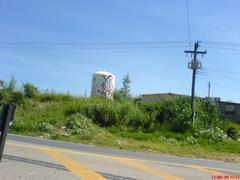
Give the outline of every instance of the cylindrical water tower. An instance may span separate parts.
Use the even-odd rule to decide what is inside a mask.
[[[97,71],[99,72],[95,72],[92,77],[92,82],[91,97],[104,97],[108,99],[113,99],[113,95],[115,88],[115,76],[112,74],[108,72],[104,71]]]

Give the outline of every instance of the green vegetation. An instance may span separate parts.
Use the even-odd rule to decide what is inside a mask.
[[[130,84],[131,82],[129,74],[128,73],[123,77],[122,82],[122,89],[121,87],[119,91],[118,89],[114,91],[114,93],[113,97],[115,101],[121,101],[119,102],[126,101],[130,101],[132,100],[130,92]]]
[[[120,96],[121,94],[122,99],[129,99],[131,97],[130,92],[130,84],[131,82],[129,74],[127,73],[122,80],[122,83],[123,87],[119,90]]]
[[[234,162],[240,162],[240,125],[227,120],[220,120],[218,110],[214,102],[200,99],[196,99],[196,123],[192,126],[190,99],[186,97],[169,98],[156,103],[136,102],[129,100],[122,99],[121,96],[112,101],[100,98],[96,99],[82,98],[61,94],[42,93],[30,83],[24,84],[21,91],[15,87],[13,82],[6,85],[0,93],[1,102],[6,103],[10,102],[18,104],[11,133],[35,136],[64,141],[98,145],[123,149],[144,151],[172,155],[193,157],[217,159]]]

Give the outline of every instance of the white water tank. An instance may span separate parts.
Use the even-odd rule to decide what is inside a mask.
[[[95,72],[92,77],[92,82],[91,97],[104,97],[108,99],[113,99],[113,95],[115,88],[115,76],[112,74],[108,72],[104,71],[97,71],[99,72]]]

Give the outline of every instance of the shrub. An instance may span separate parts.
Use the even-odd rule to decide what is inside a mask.
[[[125,123],[127,127],[129,127],[134,130],[138,130],[140,129],[144,131],[146,131],[152,128],[151,125],[151,123],[146,113],[142,112],[137,108],[133,108],[130,110],[133,110],[125,115],[126,117],[125,116],[126,121]]]
[[[45,132],[51,132],[53,130],[54,126],[49,123],[45,122],[42,122],[38,124],[38,127],[40,131]]]
[[[162,100],[157,103],[143,103],[139,106],[150,116],[150,119],[154,119],[163,129],[178,133],[184,133],[187,131],[192,130],[192,120],[191,115],[192,113],[190,97],[172,97],[174,98],[169,98]],[[216,105],[213,101],[207,101],[200,99],[196,99],[196,121],[195,128],[204,129],[208,129],[217,126],[219,123],[219,113],[218,109]]]
[[[10,95],[12,95],[11,92],[8,91],[4,89],[5,90],[1,90],[0,93],[0,99],[2,104],[6,104],[11,102],[11,100],[12,96]]]
[[[13,127],[10,129],[15,131],[18,132],[23,132],[27,130],[26,125],[23,121],[17,121],[15,120],[13,124]]]
[[[74,114],[67,118],[66,125],[66,127],[72,130],[73,132],[73,134],[83,134],[87,133],[92,132],[93,128],[92,121],[85,116],[81,114],[77,113],[79,114]]]
[[[141,109],[140,110],[139,106],[129,101],[124,102],[112,101],[104,99],[81,99],[81,100],[74,102],[76,103],[71,103],[69,107],[67,109],[66,107],[65,115],[70,116],[73,114],[80,113],[91,119],[96,123],[103,127],[120,126],[124,126],[128,127],[132,129],[138,129],[140,128],[144,130],[149,130],[154,128],[154,123],[155,122],[150,119],[148,114]]]
[[[19,91],[11,92],[5,89],[1,91],[0,92],[0,99],[1,103],[6,104],[12,103],[15,104],[19,104],[23,102],[24,101],[24,97],[22,93],[22,92]]]
[[[123,101],[123,99],[119,90],[115,90],[113,94],[113,97],[114,101]]]
[[[238,133],[237,129],[233,126],[232,126],[228,127],[228,129],[226,131],[227,136],[235,140],[239,139],[238,138]]]
[[[14,103],[19,104],[23,102],[24,100],[24,94],[23,96],[22,92],[18,91],[14,92],[11,94],[11,99],[10,103]]]
[[[181,132],[181,133],[185,132],[190,129],[191,129],[191,112],[190,99],[187,97],[177,97],[175,98],[169,98],[162,101],[154,105],[155,107],[148,106],[148,113],[149,111],[152,115],[154,114],[156,122],[158,122],[162,127],[167,129],[173,132]]]
[[[23,90],[25,97],[30,98],[34,98],[38,97],[40,93],[36,87],[30,83],[27,83],[23,85]]]
[[[215,102],[211,100],[207,100],[197,99],[196,106],[196,126],[199,126],[200,129],[207,129],[215,127],[219,124],[219,111]]]
[[[194,137],[199,138],[206,139],[211,142],[219,142],[228,140],[227,134],[224,131],[217,127],[213,128],[205,130],[196,130],[194,134]]]
[[[197,144],[198,143],[197,139],[191,136],[190,136],[186,138],[185,143],[188,144],[192,144],[190,145]]]
[[[93,120],[93,121],[101,126],[108,127],[117,124],[116,113],[117,115],[116,108],[111,102],[108,103],[100,104],[89,104],[86,111],[87,116]]]

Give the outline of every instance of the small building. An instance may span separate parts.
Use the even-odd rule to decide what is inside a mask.
[[[234,121],[240,123],[240,104],[238,103],[222,101],[217,101],[217,103],[219,106],[219,107],[221,114],[222,118],[229,119]]]
[[[141,100],[147,102],[154,102],[162,100],[170,97],[174,97],[183,96],[183,95],[173,93],[169,92],[170,93],[163,93],[147,94],[142,94],[141,96]]]

